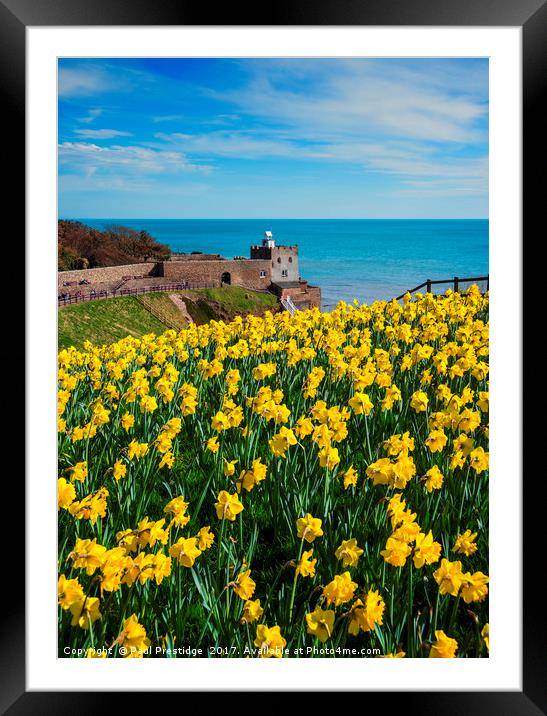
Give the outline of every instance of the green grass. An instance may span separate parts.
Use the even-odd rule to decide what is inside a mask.
[[[185,327],[186,323],[176,305],[172,302],[167,293],[158,292],[145,294],[104,299],[64,307],[58,310],[58,327],[59,349],[66,348],[72,345],[80,349],[86,339],[95,344],[111,343],[129,335],[139,337],[148,333],[160,334],[169,328],[179,330]],[[185,292],[195,300],[185,300],[190,315],[196,324],[203,324],[218,318],[213,307],[205,301],[216,301],[232,314],[275,307],[277,298],[271,294],[256,292],[238,287],[226,287],[217,289],[197,289]]]
[[[196,295],[196,297],[203,297],[218,302],[223,305],[226,309],[236,311],[251,311],[257,309],[272,307],[277,304],[277,299],[273,294],[257,292],[239,287],[232,286],[233,287],[200,289],[196,289],[190,292]]]
[[[207,323],[212,320],[218,320],[218,316],[210,305],[206,302],[202,302],[199,304],[193,300],[183,297],[185,303],[189,314],[195,324],[200,325]]]
[[[66,348],[72,345],[80,349],[86,339],[95,344],[100,344],[113,342],[130,335],[138,337],[148,333],[160,334],[166,330],[167,326],[150,313],[134,296],[129,296],[109,299],[99,300],[63,307],[58,310],[58,331],[59,349]]]
[[[182,316],[180,311],[173,301],[169,297],[168,293],[150,293],[136,296],[137,300],[154,315],[166,325],[176,330],[180,330],[188,324]]]

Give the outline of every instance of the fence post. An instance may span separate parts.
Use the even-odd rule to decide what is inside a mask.
[[[458,292],[459,288],[459,279],[456,275],[454,278],[454,292]]]
[[[431,281],[430,279],[427,279],[426,284],[426,289],[427,293],[431,293],[432,288]]]

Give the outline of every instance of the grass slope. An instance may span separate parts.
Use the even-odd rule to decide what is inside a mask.
[[[195,289],[188,293],[195,294],[197,298],[201,297],[218,302],[228,309],[236,312],[251,311],[258,309],[272,307],[277,304],[277,299],[273,294],[267,293],[256,292],[239,287],[219,288]]]
[[[169,297],[168,293],[151,293],[149,294],[143,294],[136,296],[137,300],[159,320],[167,326],[176,330],[180,330],[188,324],[175,304]]]
[[[58,310],[58,333],[59,349],[65,348],[71,345],[81,348],[85,340],[90,340],[93,344],[111,343],[129,335],[138,337],[148,333],[160,334],[168,328],[154,316],[133,296],[118,298],[99,300],[64,307]]]
[[[187,298],[189,297],[183,297],[188,312],[191,317],[193,322],[198,325],[202,325],[207,323],[212,320],[218,320],[219,317],[211,305],[204,301],[197,302],[197,297]]]
[[[86,339],[97,344],[114,342],[128,335],[139,336],[149,333],[159,334],[170,328],[181,329],[187,324],[167,293],[154,293],[120,297],[93,301],[64,307],[58,310],[58,324],[59,350],[72,345],[80,349]],[[212,305],[208,305],[207,301],[217,302],[230,313],[234,314],[274,307],[277,303],[276,297],[271,294],[256,292],[238,287],[227,287],[220,289],[200,289],[184,292],[200,303],[189,300],[185,301],[190,315],[195,323],[202,324],[219,318]]]

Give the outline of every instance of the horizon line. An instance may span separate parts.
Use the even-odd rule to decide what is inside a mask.
[[[280,220],[287,221],[474,221],[479,220],[484,221],[488,221],[490,217],[373,217],[332,217],[328,218],[320,217],[137,217],[75,216],[65,217],[58,217],[58,221],[63,220],[73,220],[84,219],[101,220],[105,219],[114,220],[149,221],[182,221],[186,220],[201,221],[276,221]]]

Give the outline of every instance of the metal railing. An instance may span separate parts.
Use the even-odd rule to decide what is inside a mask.
[[[290,296],[289,296],[285,298],[281,298],[280,301],[281,305],[288,311],[290,315],[292,315],[298,310],[297,307],[292,300]]]
[[[79,292],[75,294],[58,294],[58,306],[63,306],[86,302],[101,299],[142,294],[182,290],[189,289],[210,288],[214,288],[218,287],[218,282],[180,282],[154,286],[131,288],[126,288],[114,289],[110,291],[104,290],[99,291],[93,290],[85,293]]]
[[[458,292],[460,289],[460,284],[467,283],[471,284],[473,283],[486,282],[486,291],[489,291],[489,276],[473,277],[459,277],[455,276],[451,279],[441,280],[434,280],[428,279],[419,285],[407,291],[395,299],[397,300],[401,300],[407,292],[411,294],[425,287],[427,292],[431,294],[433,285],[452,284],[454,292]]]

